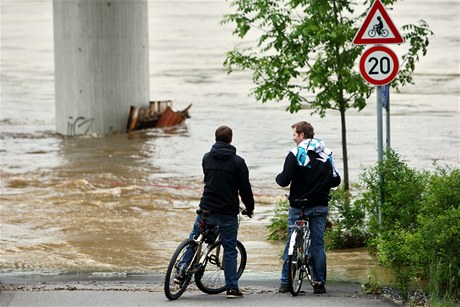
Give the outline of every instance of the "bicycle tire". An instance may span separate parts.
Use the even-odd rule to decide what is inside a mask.
[[[219,240],[212,246],[202,270],[201,270],[195,274],[195,281],[198,288],[205,293],[210,294],[216,294],[226,291],[226,286],[224,268],[223,250],[221,241]],[[247,260],[247,254],[244,245],[239,241],[237,241],[237,277],[240,278],[245,268]]]
[[[174,278],[176,274],[179,270],[179,263],[183,258],[186,252],[191,248],[191,253],[193,253],[191,259],[193,259],[193,256],[196,252],[198,245],[194,240],[188,238],[181,243],[176,249],[169,263],[165,279],[164,285],[164,289],[166,297],[170,300],[175,300],[179,298],[184,292],[189,284],[193,275],[193,273],[188,272],[190,267],[193,267],[193,264],[189,264],[183,276],[183,281],[180,285],[174,282]]]
[[[292,296],[296,296],[299,294],[302,284],[303,279],[302,272],[302,249],[303,249],[301,240],[301,235],[299,234],[299,230],[296,229],[292,231],[291,238],[294,234],[296,237],[292,255],[289,255],[287,262],[288,268],[288,278],[290,291]]]

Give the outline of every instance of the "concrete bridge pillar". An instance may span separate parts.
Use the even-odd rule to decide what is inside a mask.
[[[75,0],[69,1],[53,0],[54,28],[56,115],[56,132],[65,135],[74,135],[95,134],[104,135],[114,132],[126,132],[130,105],[147,105],[149,101],[148,24],[148,0]]]

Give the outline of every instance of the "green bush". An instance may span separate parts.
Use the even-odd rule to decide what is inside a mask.
[[[362,175],[361,190],[355,203],[362,203],[367,215],[367,222],[371,237],[368,241],[368,246],[377,256],[379,263],[392,269],[395,275],[395,284],[402,294],[407,297],[409,282],[414,278],[427,278],[429,282],[429,290],[433,297],[458,299],[460,286],[460,257],[458,252],[460,248],[460,172],[458,168],[453,169],[437,167],[435,172],[417,171],[407,166],[395,152],[390,151],[385,154],[385,159],[378,165],[368,170]],[[378,210],[379,206],[379,172],[383,173],[382,189],[383,201],[381,209],[382,224],[379,224]]]
[[[429,277],[429,291],[439,297],[450,296],[460,298],[460,257],[459,253],[460,249],[460,208],[456,208],[452,208],[434,218],[426,217],[422,219],[420,231],[417,233],[418,243],[424,243],[423,249],[419,246],[418,250],[417,264],[422,271],[425,277]]]
[[[425,189],[428,176],[427,172],[418,172],[410,167],[402,160],[398,154],[393,151],[386,151],[384,160],[376,166],[366,170],[361,174],[358,186],[359,191],[355,203],[359,204],[364,207],[367,214],[367,223],[370,239],[367,246],[373,251],[377,250],[377,240],[380,234],[400,228],[407,229],[415,229],[417,226],[417,215],[420,210],[423,193]],[[382,192],[382,204],[380,209],[382,224],[379,223],[379,191],[380,187]],[[379,174],[382,174],[382,181],[380,184]]]
[[[356,202],[350,203],[348,194],[341,185],[338,189],[331,191],[331,199],[329,203],[329,219],[332,226],[326,231],[326,235],[328,244],[328,248],[355,248],[364,246],[368,238],[369,234],[366,228],[365,220],[366,214],[365,209],[362,205],[362,203]]]
[[[438,167],[435,173],[431,176],[424,199],[424,205],[418,218],[420,226],[415,235],[417,252],[416,263],[425,277],[429,277],[430,292],[439,297],[451,297],[460,298],[460,186],[460,169],[447,169]]]
[[[413,246],[407,243],[412,239],[413,234],[403,228],[395,227],[395,228],[381,234],[381,235],[377,240],[377,259],[383,266],[391,268],[395,276],[395,286],[401,293],[404,299],[407,299],[409,291],[409,284],[413,277],[415,277],[416,270],[412,260],[415,255]]]

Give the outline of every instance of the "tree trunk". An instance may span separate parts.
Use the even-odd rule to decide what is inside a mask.
[[[344,106],[344,102],[340,102],[340,107],[341,125],[342,131],[341,130],[342,145],[343,167],[343,181],[344,189],[347,193],[349,190],[349,180],[348,159],[347,146],[346,127],[346,123],[345,112],[346,110]]]

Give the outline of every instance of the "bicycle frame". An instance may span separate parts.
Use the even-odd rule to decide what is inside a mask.
[[[201,215],[202,219],[199,226],[200,232],[199,237],[193,240],[198,244],[198,249],[194,256],[201,255],[198,264],[205,265],[205,261],[208,259],[208,254],[214,243],[220,240],[220,233],[219,226],[215,225],[211,225],[208,229],[206,221],[209,216],[209,213],[197,210],[197,214]],[[214,256],[209,259],[214,259],[215,263],[212,263],[219,265],[219,256],[221,252],[221,247],[220,245],[216,247],[216,251]],[[206,249],[203,253],[201,250],[204,242],[208,244]],[[238,217],[238,224],[241,220],[241,216]],[[240,206],[240,212],[243,210]],[[191,263],[195,263],[193,261],[193,258]],[[212,236],[215,235],[215,237]]]
[[[302,242],[304,243],[303,250],[305,250],[309,248],[310,242],[310,238],[309,221],[304,219],[304,217],[301,217],[303,218],[295,221],[294,227],[300,231],[302,238]],[[288,255],[293,255],[294,250],[296,241],[297,239],[298,232],[293,231],[291,234],[289,246],[288,251]]]
[[[197,244],[198,247],[189,263],[192,267],[188,269],[189,273],[193,274],[197,272],[205,265],[205,261],[207,260],[208,254],[214,243],[217,242],[220,237],[220,233],[217,233],[217,236],[213,239],[212,234],[216,232],[216,227],[218,230],[218,225],[212,225],[212,227],[207,227],[206,218],[207,220],[207,215],[204,215],[200,223],[199,227],[200,231],[198,237],[195,239],[193,239]],[[206,249],[202,252],[203,244],[204,243],[208,244],[207,245]],[[220,245],[217,249],[217,255],[221,254],[220,253]],[[198,257],[198,262],[195,261]]]
[[[216,238],[211,241],[207,242],[206,241],[207,237],[211,234],[208,233],[208,234],[201,232],[198,238],[193,241],[197,242],[198,246],[197,252],[195,253],[194,257],[200,256],[198,264],[197,271],[202,268],[201,267],[205,265],[205,261],[207,260],[209,251],[210,251],[213,246],[213,244],[219,240],[220,238],[220,234],[217,235]],[[220,254],[221,246],[217,246],[219,247],[216,247],[216,257],[218,258]],[[203,243],[207,243],[206,249],[202,252]],[[193,258],[191,263],[194,263],[195,258],[194,260]],[[213,232],[214,228],[210,230]],[[219,226],[215,226],[213,227],[217,227]]]

